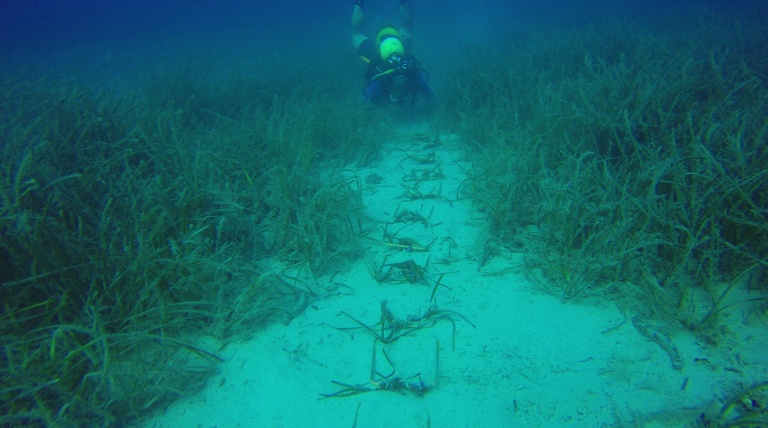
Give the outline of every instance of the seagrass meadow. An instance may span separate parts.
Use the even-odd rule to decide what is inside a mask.
[[[223,346],[251,338],[273,323],[289,324],[317,299],[334,295],[332,276],[363,260],[363,244],[382,233],[366,216],[362,192],[368,186],[353,168],[376,161],[398,115],[363,106],[358,75],[340,60],[331,64],[311,55],[265,55],[261,61],[221,71],[192,60],[145,70],[119,90],[68,76],[5,70],[0,82],[0,427],[134,426],[204,388],[221,368]],[[524,273],[543,290],[575,304],[611,303],[643,330],[646,321],[695,335],[700,342],[717,346],[734,323],[751,322],[768,329],[768,43],[768,27],[736,18],[713,23],[706,16],[657,22],[616,19],[598,25],[521,29],[508,40],[462,46],[431,70],[439,102],[430,120],[435,135],[454,133],[460,137],[462,153],[472,166],[455,199],[470,200],[484,222],[477,272],[489,261],[521,253]],[[768,406],[766,382],[735,389],[721,410],[691,421],[692,426],[760,426],[768,421],[767,407],[745,410],[745,397]]]
[[[501,249],[525,252],[529,271],[548,290],[569,300],[598,295],[610,298],[630,312],[678,323],[702,335],[711,335],[730,306],[744,304],[765,323],[768,253],[768,50],[758,41],[766,36],[765,28],[735,24],[720,27],[693,21],[668,29],[653,25],[614,23],[597,28],[535,35],[511,46],[476,49],[464,64],[484,64],[479,70],[459,65],[446,91],[447,116],[465,138],[467,154],[475,168],[464,189],[488,215],[487,253],[498,254]]]
[[[340,175],[339,165],[348,162],[368,162],[375,154],[377,125],[348,99],[330,96],[322,77],[298,86],[299,76],[245,76],[233,73],[218,82],[201,68],[186,64],[178,70],[159,72],[145,80],[145,87],[123,98],[64,79],[7,77],[2,78],[2,157],[0,262],[2,356],[0,426],[124,426],[202,387],[222,358],[200,341],[200,337],[226,338],[254,331],[272,321],[288,322],[309,303],[315,286],[264,267],[267,260],[279,260],[284,268],[310,275],[328,272],[328,264],[349,259],[350,245],[360,234],[359,181]]]

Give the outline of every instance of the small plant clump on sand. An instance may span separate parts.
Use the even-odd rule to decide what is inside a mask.
[[[462,320],[474,328],[477,327],[462,314],[455,311],[438,308],[436,295],[444,276],[442,273],[433,286],[428,308],[423,314],[402,319],[396,318],[388,307],[387,301],[382,301],[380,305],[381,311],[379,322],[373,325],[366,324],[349,314],[343,311],[338,314],[350,320],[356,325],[349,327],[330,326],[335,329],[344,331],[355,330],[363,330],[369,333],[374,339],[372,355],[370,378],[368,384],[353,384],[332,380],[333,384],[343,388],[333,393],[321,393],[321,398],[347,397],[369,392],[383,391],[422,396],[430,391],[431,387],[422,378],[421,373],[417,373],[407,378],[396,376],[398,371],[387,353],[387,346],[406,336],[410,336],[423,329],[432,328],[440,321],[446,321],[450,323],[452,328],[452,349],[455,349],[456,320]],[[383,374],[377,370],[377,343],[382,343],[381,351],[390,370],[387,374]],[[434,372],[435,386],[439,377],[440,353],[440,344],[436,339],[435,348],[435,367]]]
[[[760,382],[740,390],[732,394],[719,409],[709,412],[708,411],[702,412],[696,422],[696,427],[709,428],[746,427],[760,427],[768,425],[768,381],[764,382]]]

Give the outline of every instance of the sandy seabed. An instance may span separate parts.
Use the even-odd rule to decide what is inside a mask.
[[[720,408],[728,393],[761,380],[768,371],[768,330],[757,320],[749,320],[736,306],[725,320],[726,332],[717,346],[703,343],[684,329],[670,329],[669,339],[680,352],[682,367],[674,368],[669,354],[659,344],[642,335],[615,303],[595,296],[574,303],[541,291],[541,278],[526,268],[522,253],[497,254],[485,260],[482,243],[488,222],[469,197],[456,198],[471,166],[465,159],[457,136],[442,135],[439,146],[410,129],[384,147],[383,159],[365,168],[349,169],[364,180],[363,202],[371,233],[361,242],[363,256],[348,270],[316,282],[325,291],[288,325],[275,324],[255,334],[248,343],[210,344],[225,359],[220,376],[198,395],[178,402],[144,425],[148,427],[428,427],[693,426],[702,411]],[[443,275],[435,296],[436,307],[459,314],[448,319],[438,320],[433,327],[418,329],[385,346],[346,314],[372,327],[381,320],[382,301],[398,321],[417,318],[429,310],[434,284]],[[379,283],[372,276],[372,266],[413,260],[420,267],[429,260],[423,282]],[[386,244],[380,236],[386,231],[430,245],[428,252],[409,252]],[[424,382],[427,393],[381,391],[381,385],[396,378],[412,383]],[[397,211],[406,209],[428,218],[427,223],[393,223]],[[322,397],[345,389],[332,381],[372,390],[345,397]],[[404,185],[444,198],[406,199]],[[439,167],[445,178],[409,181]],[[366,183],[365,178],[374,173],[384,178],[379,184]],[[434,163],[420,162],[434,151]],[[651,325],[660,334],[667,326]]]

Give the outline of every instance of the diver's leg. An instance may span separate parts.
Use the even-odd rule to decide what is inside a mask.
[[[384,94],[382,86],[380,81],[375,80],[368,83],[364,89],[364,94],[367,101],[373,104],[378,105],[383,104]]]
[[[409,39],[413,30],[413,10],[412,5],[410,0],[400,0],[399,13],[402,21],[403,29],[407,31]]]
[[[416,82],[417,88],[417,92],[427,101],[431,101],[434,97],[434,93],[429,84],[424,74],[420,72],[418,76],[417,83]]]
[[[355,51],[357,51],[360,45],[366,38],[363,32],[364,30],[364,23],[363,0],[355,0],[352,16],[351,23],[352,41]]]

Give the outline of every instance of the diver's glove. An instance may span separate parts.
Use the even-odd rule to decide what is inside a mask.
[[[358,6],[362,8],[363,8],[363,6],[364,0],[355,0],[354,5]]]

